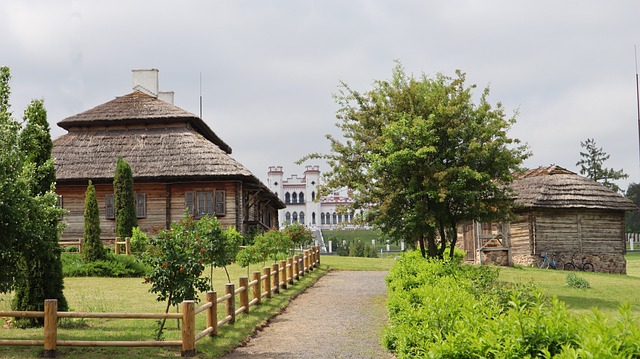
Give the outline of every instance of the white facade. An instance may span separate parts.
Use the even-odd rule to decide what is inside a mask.
[[[301,178],[294,174],[285,179],[282,166],[269,166],[267,185],[286,204],[286,208],[279,210],[280,227],[284,227],[288,224],[298,222],[311,229],[329,229],[343,227],[353,227],[354,213],[350,212],[345,208],[353,203],[347,190],[332,194],[318,199],[318,188],[321,173],[318,165],[307,166]]]

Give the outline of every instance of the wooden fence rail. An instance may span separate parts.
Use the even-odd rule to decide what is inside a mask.
[[[215,291],[207,292],[205,303],[196,309],[194,300],[182,301],[182,313],[109,313],[87,312],[57,312],[57,299],[46,299],[44,303],[44,311],[8,311],[0,312],[0,317],[44,318],[44,340],[18,340],[10,339],[0,340],[0,346],[44,346],[44,357],[55,358],[57,346],[106,347],[166,347],[170,346],[181,347],[181,357],[195,357],[195,343],[206,336],[217,336],[219,327],[228,324],[233,324],[239,314],[249,312],[251,306],[259,305],[263,298],[270,298],[303,276],[320,265],[320,253],[318,245],[309,250],[305,250],[302,256],[295,256],[274,264],[270,267],[264,267],[262,273],[254,271],[251,282],[247,277],[240,277],[237,290],[233,283],[226,283],[225,288],[225,295],[218,298]],[[101,318],[134,319],[182,319],[181,341],[97,341],[57,340],[57,326],[58,318]],[[196,334],[195,315],[206,312],[206,328]],[[218,321],[218,305],[222,302],[225,307],[225,317]],[[236,295],[239,299],[239,306],[236,310]],[[252,299],[248,300],[250,291]]]

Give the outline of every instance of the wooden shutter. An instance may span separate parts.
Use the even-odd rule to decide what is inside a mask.
[[[185,208],[191,216],[195,216],[196,215],[195,208],[195,199],[194,192],[185,192]]]
[[[223,190],[216,190],[215,193],[214,210],[216,215],[218,216],[222,216],[226,215],[226,200],[225,191]]]
[[[136,193],[136,212],[137,218],[146,218],[146,193]]]
[[[114,197],[114,194],[107,194],[105,197],[105,211],[106,219],[115,219]]]

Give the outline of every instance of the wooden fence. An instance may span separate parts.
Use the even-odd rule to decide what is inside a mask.
[[[85,312],[57,312],[57,299],[45,299],[44,312],[34,311],[8,311],[0,312],[0,317],[35,318],[44,318],[44,340],[0,340],[0,346],[44,346],[44,357],[55,358],[57,346],[104,347],[152,347],[181,346],[181,357],[194,357],[196,342],[204,337],[217,335],[219,327],[225,324],[233,324],[239,314],[249,312],[251,306],[259,305],[263,299],[270,298],[315,268],[320,264],[320,253],[318,245],[308,250],[304,250],[302,256],[297,255],[264,268],[262,272],[254,272],[250,282],[248,277],[241,277],[237,289],[233,283],[225,284],[225,294],[218,298],[217,293],[212,291],[206,293],[206,302],[196,309],[193,300],[182,301],[182,313],[107,313]],[[97,341],[57,340],[57,318],[106,318],[129,319],[182,319],[181,341]],[[196,334],[195,315],[206,312],[206,328]],[[217,321],[219,303],[225,303],[225,317]],[[236,295],[240,300],[236,309]]]

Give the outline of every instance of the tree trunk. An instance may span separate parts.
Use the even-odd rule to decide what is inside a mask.
[[[156,341],[158,341],[161,339],[164,326],[166,322],[166,318],[163,318],[158,329],[158,331],[156,337]],[[165,314],[167,314],[170,308],[171,301],[172,299],[172,294],[174,293],[170,293],[167,301],[167,305],[165,310]]]

